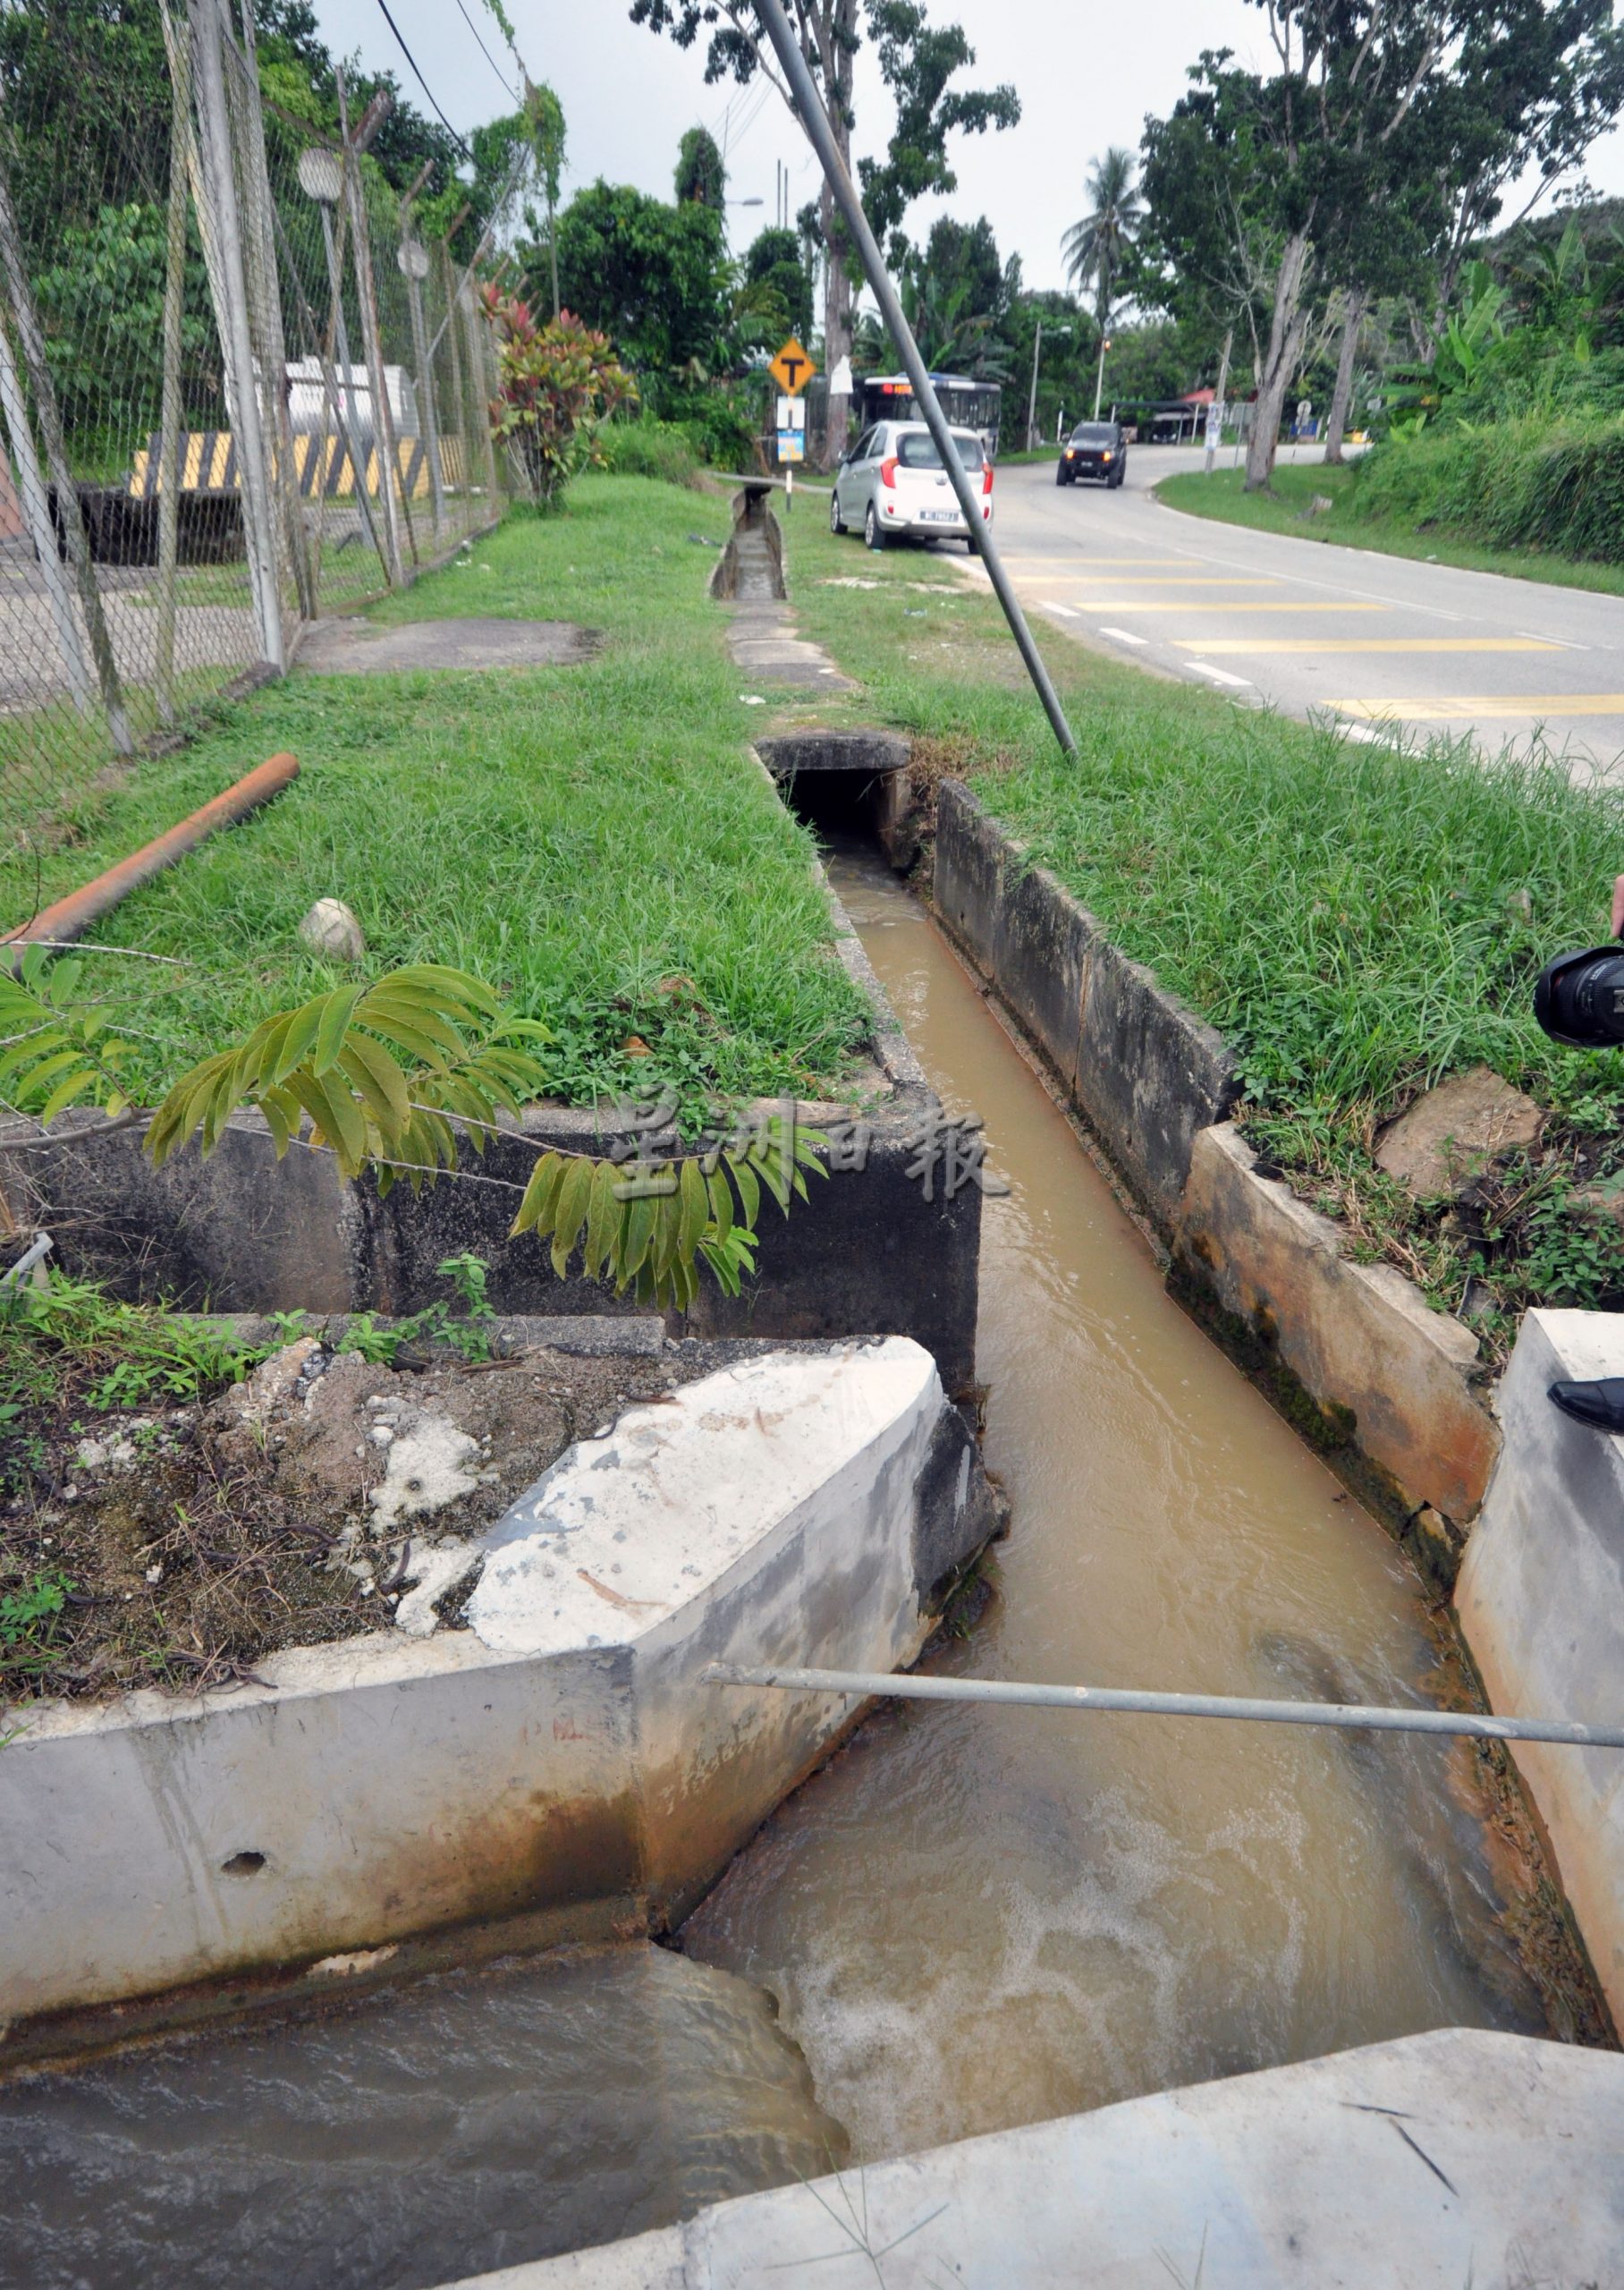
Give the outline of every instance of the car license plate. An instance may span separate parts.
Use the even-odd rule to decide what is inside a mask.
[[[926,509],[920,513],[924,521],[951,522],[960,522],[958,510]]]

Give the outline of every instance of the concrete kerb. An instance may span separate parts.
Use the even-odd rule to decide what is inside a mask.
[[[1624,1440],[1573,1421],[1549,1404],[1546,1389],[1557,1378],[1587,1379],[1624,1374],[1624,1315],[1535,1309],[1526,1315],[1499,1395],[1504,1443],[1457,1585],[1457,1614],[1493,1708],[1558,1709],[1579,1721],[1618,1722],[1624,1676]],[[1511,1752],[1553,1853],[1567,1899],[1614,2018],[1624,2027],[1624,1756],[1523,1743]]]
[[[1432,1310],[1417,1288],[1391,1268],[1356,1264],[1344,1255],[1338,1228],[1264,1176],[1229,1115],[1242,1093],[1239,1077],[1222,1039],[1111,943],[1095,920],[994,820],[967,786],[949,779],[938,790],[934,897],[940,920],[1036,1045],[1172,1251],[1179,1275],[1215,1305],[1217,1331],[1325,1448],[1350,1447],[1368,1468],[1352,1474],[1395,1526],[1433,1513],[1442,1522],[1437,1548],[1413,1534],[1407,1539],[1443,1588],[1452,1580],[1458,1527],[1476,1516],[1498,1450],[1498,1430],[1476,1388],[1478,1342],[1461,1322]]]
[[[934,1589],[999,1529],[998,1511],[968,1431],[921,1346],[893,1338],[782,1350],[749,1345],[660,1402],[628,1407],[605,1437],[577,1442],[478,1539],[479,1574],[461,1626],[419,1639],[397,1630],[274,1654],[230,1697],[138,1692],[112,1702],[14,1709],[0,1765],[0,1918],[9,1937],[0,1975],[0,2065],[19,2064],[200,2014],[197,1984],[225,1982],[235,2004],[264,1972],[283,2001],[294,1972],[319,1990],[382,1969],[423,1937],[519,1917],[548,1942],[657,1931],[686,1913],[756,1827],[855,1722],[849,1701],[716,1689],[698,1683],[706,1663],[800,1660],[891,1670],[914,1659],[932,1628]]]

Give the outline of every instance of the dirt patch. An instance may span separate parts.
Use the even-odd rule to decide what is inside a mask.
[[[218,1374],[178,1404],[118,1405],[119,1384],[105,1356],[61,1351],[8,1407],[0,1435],[0,1702],[61,1696],[85,1698],[148,1685],[198,1692],[243,1681],[256,1661],[277,1649],[395,1627],[421,1637],[456,1616],[481,1564],[476,1536],[577,1438],[605,1431],[625,1404],[658,1398],[706,1370],[700,1357],[592,1357],[541,1348],[478,1363],[453,1358],[393,1367],[306,1336],[278,1350],[235,1383]]]

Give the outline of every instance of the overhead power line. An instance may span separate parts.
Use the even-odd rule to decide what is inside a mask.
[[[482,54],[506,90],[517,103],[521,101],[519,91],[507,81],[503,73],[482,39],[478,28],[463,0],[457,0],[458,6]]]
[[[434,111],[464,157],[471,160],[473,155],[469,146],[445,115],[405,41],[385,0],[377,0],[380,9],[402,52]]]

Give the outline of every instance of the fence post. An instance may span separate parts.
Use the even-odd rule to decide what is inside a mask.
[[[217,0],[187,0],[197,64],[196,79],[203,189],[210,208],[218,261],[211,267],[211,283],[221,300],[216,317],[224,358],[228,412],[233,425],[251,587],[264,658],[280,674],[285,667],[278,578],[270,509],[268,474],[256,384],[232,140],[224,74],[223,38]]]
[[[180,372],[183,336],[185,239],[188,197],[186,157],[190,119],[189,52],[185,43],[176,36],[166,0],[160,13],[173,91],[165,285],[163,326],[163,366],[158,465],[156,479],[158,503],[158,573],[154,691],[159,712],[166,722],[173,722],[179,497],[182,474],[180,465]]]
[[[421,281],[428,274],[429,259],[426,250],[410,232],[407,211],[402,210],[401,243],[396,259],[406,281],[422,420],[425,428],[424,444],[428,464],[434,527],[437,539],[444,522],[444,502],[440,459],[438,426],[433,375],[422,303]]]
[[[81,715],[94,717],[97,699],[95,683],[86,658],[66,581],[27,411],[26,397],[4,315],[0,310],[0,429],[9,430],[17,463],[21,500],[63,657],[71,693]]]
[[[89,552],[78,492],[71,473],[55,390],[24,263],[4,159],[0,155],[0,283],[5,286],[57,499],[57,513],[85,623],[112,744],[119,754],[133,754],[134,745]],[[57,543],[47,500],[44,535],[35,535],[42,563],[57,557]],[[26,406],[19,406],[20,420],[6,417],[14,435],[27,429]],[[18,378],[15,361],[7,355],[14,391]]]
[[[480,444],[488,508],[495,500],[496,489],[495,459],[486,403],[492,393],[484,334],[472,286],[465,277],[458,291],[458,301],[464,325],[468,352],[469,384],[473,398],[472,412]],[[471,465],[468,476],[471,487]]]
[[[404,586],[405,575],[401,547],[393,437],[370,256],[368,225],[360,173],[360,153],[351,142],[343,70],[336,73],[343,134],[343,189],[352,244],[352,253],[371,402],[373,452],[376,456],[386,544],[388,575],[393,585]]]
[[[316,617],[315,585],[300,503],[286,387],[286,346],[283,334],[277,265],[270,219],[274,211],[268,176],[251,0],[239,0],[242,42],[240,55],[233,47],[230,60],[241,72],[233,113],[250,213],[243,240],[251,314],[259,342],[260,363],[276,442],[273,470],[300,619]]]
[[[448,242],[444,238],[438,242],[439,282],[448,324],[441,329],[447,342],[451,372],[453,416],[459,441],[459,482],[464,504],[463,522],[469,520],[472,488],[473,441],[463,393],[461,357],[455,318],[455,285]]]

